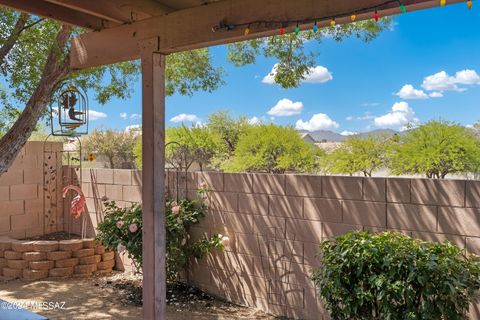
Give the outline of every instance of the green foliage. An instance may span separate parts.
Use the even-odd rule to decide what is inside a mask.
[[[338,320],[389,320],[405,319],[432,320],[436,319],[455,320],[468,319],[467,314],[470,302],[477,301],[480,284],[480,263],[477,256],[464,256],[461,250],[447,242],[443,244],[424,242],[412,239],[401,234],[388,232],[376,235],[366,232],[352,232],[324,242],[321,246],[323,255],[321,268],[314,271],[312,278],[325,302],[332,318]]]
[[[325,157],[324,163],[326,171],[335,174],[347,174],[351,175],[360,172],[365,176],[371,176],[374,171],[384,166],[386,159],[386,149],[389,142],[389,139],[371,136],[365,137],[355,136],[351,136],[344,141],[340,146]]]
[[[231,156],[236,148],[238,141],[241,135],[245,133],[250,126],[246,117],[241,117],[237,119],[233,118],[228,112],[217,112],[210,115],[208,120],[207,125],[211,130],[220,136],[225,145],[227,149],[228,155]]]
[[[406,133],[399,138],[399,143],[393,145],[390,151],[389,158],[389,166],[393,174],[423,174],[430,178],[445,178],[446,175],[454,173],[465,173],[476,171],[480,164],[480,142],[471,131],[455,123],[442,120],[433,120]]]
[[[298,87],[305,78],[310,72],[315,63],[316,54],[312,52],[306,52],[305,46],[306,42],[313,40],[321,41],[324,37],[331,37],[337,41],[341,41],[346,38],[351,37],[356,37],[366,42],[370,42],[378,36],[378,34],[389,28],[392,22],[392,18],[382,18],[377,24],[374,20],[361,21],[354,23],[335,26],[334,28],[325,28],[321,29],[316,33],[310,30],[301,32],[297,35],[293,33],[261,39],[257,39],[228,45],[228,58],[235,66],[241,66],[255,63],[257,56],[262,55],[267,58],[275,58],[278,62],[276,69],[275,82],[284,88]]]
[[[97,225],[97,240],[110,250],[117,250],[119,253],[125,250],[128,256],[132,261],[137,271],[140,271],[142,264],[142,257],[143,253],[142,244],[142,211],[141,206],[137,204],[124,208],[118,207],[114,201],[109,202],[105,202],[104,220]],[[131,228],[132,225],[136,225],[136,229]]]
[[[135,160],[135,156],[133,150],[137,139],[135,133],[131,131],[120,131],[108,130],[102,131],[98,130],[94,130],[91,134],[82,138],[82,144],[83,150],[87,153],[91,153],[95,154],[97,158],[102,155],[108,159],[108,167],[112,169],[116,168],[125,169],[130,169],[134,168]]]
[[[143,158],[142,151],[142,141],[141,136],[136,138],[135,143],[133,149],[133,154],[136,167],[141,170],[142,168],[142,162]]]
[[[179,127],[170,127],[166,129],[166,142],[168,146],[166,149],[166,153],[167,161],[177,168],[188,168],[192,163],[197,162],[202,170],[205,165],[209,164],[212,159],[217,156],[221,157],[225,152],[225,147],[221,139],[220,135],[215,132],[210,126],[198,126],[188,127],[184,125]]]
[[[166,220],[166,267],[167,281],[174,281],[178,279],[182,271],[186,270],[192,258],[202,259],[214,249],[223,250],[222,235],[214,235],[209,238],[192,241],[188,232],[191,226],[199,223],[204,214],[205,207],[201,203],[184,199],[178,202],[167,199],[165,208]],[[129,258],[133,261],[137,271],[140,272],[142,267],[142,207],[136,203],[127,208],[120,208],[113,202],[105,202],[104,221],[97,226],[97,240],[111,250],[122,252],[126,250]],[[136,225],[132,230],[132,224]]]
[[[223,166],[226,171],[238,172],[245,171],[249,172],[253,171],[260,172],[276,173],[293,172],[314,172],[318,166],[319,157],[323,154],[322,150],[303,141],[296,130],[291,127],[282,127],[271,124],[265,125],[252,126],[239,139],[233,158]]]

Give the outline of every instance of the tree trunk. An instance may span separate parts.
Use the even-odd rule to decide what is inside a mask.
[[[20,116],[15,123],[5,135],[0,140],[0,175],[7,171],[27,141],[35,127],[39,119],[43,116],[50,101],[51,94],[57,83],[66,77],[70,73],[69,58],[64,58],[62,53],[66,47],[68,41],[71,34],[71,27],[64,25],[57,35],[56,39],[56,43],[52,44],[44,69],[41,79],[34,92],[30,98]]]
[[[14,27],[9,36],[6,40],[4,44],[0,48],[0,65],[2,65],[5,61],[5,59],[8,54],[14,46],[21,34],[24,29],[29,16],[28,14],[22,13],[19,17]]]

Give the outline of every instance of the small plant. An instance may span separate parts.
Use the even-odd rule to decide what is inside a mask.
[[[477,301],[480,284],[480,262],[476,255],[465,256],[460,249],[449,243],[433,243],[416,240],[401,234],[389,232],[377,234],[365,232],[353,232],[322,243],[321,247],[323,255],[322,262],[323,266],[313,272],[312,279],[318,287],[332,318],[337,320],[406,319],[438,319],[453,320],[468,319],[469,303]]]
[[[178,201],[167,199],[165,208],[166,220],[166,265],[167,281],[177,281],[182,271],[186,270],[191,258],[203,258],[214,248],[223,250],[225,245],[228,245],[229,239],[221,235],[216,235],[193,242],[188,232],[190,227],[199,223],[204,214],[205,206],[200,202],[185,199]],[[104,221],[99,223],[97,239],[109,249],[116,250],[120,253],[126,250],[128,257],[132,260],[137,271],[140,272],[142,265],[142,209],[140,205],[134,204],[128,208],[120,208],[113,201],[104,203],[106,207]],[[198,192],[202,197],[206,191],[205,187]]]

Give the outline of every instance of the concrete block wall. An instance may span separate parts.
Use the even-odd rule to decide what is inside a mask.
[[[55,202],[52,206],[48,200],[44,211],[51,216],[46,218],[44,214],[43,189],[43,182],[44,170],[56,171],[60,177],[60,172],[57,166],[57,154],[61,154],[63,144],[58,142],[27,142],[8,171],[0,176],[0,207],[2,211],[0,215],[0,236],[7,236],[18,239],[37,236],[43,234],[44,228],[48,232],[63,231],[63,203],[61,199],[61,180],[57,179],[58,182],[54,182],[52,188]],[[44,150],[52,157],[44,157]]]
[[[353,230],[368,230],[375,231],[394,230],[422,240],[439,241],[449,240],[467,252],[480,254],[480,181],[449,180],[439,181],[419,179],[344,177],[297,175],[199,173],[189,173],[185,179],[189,190],[179,190],[179,193],[194,197],[196,187],[205,181],[210,191],[207,202],[210,208],[205,219],[192,229],[192,236],[196,238],[217,233],[229,236],[231,244],[224,252],[215,252],[206,259],[194,262],[188,275],[189,281],[205,290],[239,303],[262,309],[270,313],[302,319],[329,319],[314,286],[308,277],[311,269],[319,266],[318,247],[322,240]],[[472,306],[472,319],[479,319],[478,306]]]

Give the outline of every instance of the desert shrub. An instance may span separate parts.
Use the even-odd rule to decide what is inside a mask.
[[[401,234],[389,232],[377,234],[365,232],[353,232],[322,243],[321,247],[323,255],[322,261],[323,266],[313,272],[312,278],[318,287],[332,318],[337,320],[404,319],[443,319],[447,320],[468,319],[469,303],[477,300],[477,296],[480,285],[480,265],[477,255],[465,256],[460,249],[449,243],[433,243],[416,240]]]
[[[190,227],[199,223],[204,214],[204,207],[200,202],[184,199],[177,202],[173,200],[167,200],[165,209],[166,219],[166,272],[168,281],[175,281],[187,267],[191,258],[203,258],[214,248],[223,250],[225,242],[229,240],[221,235],[214,235],[208,238],[192,241],[188,233]],[[128,256],[132,260],[137,271],[141,273],[142,261],[142,209],[140,205],[136,204],[126,208],[120,208],[113,201],[105,203],[104,221],[100,223],[97,228],[98,232],[97,239],[110,250],[116,250],[120,252],[126,251]]]

